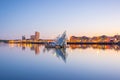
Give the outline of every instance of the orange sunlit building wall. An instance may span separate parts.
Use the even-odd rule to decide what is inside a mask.
[[[78,37],[72,36],[70,38],[70,42],[80,42],[81,41]]]

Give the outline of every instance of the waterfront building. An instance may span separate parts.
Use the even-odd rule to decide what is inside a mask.
[[[32,40],[37,40],[38,41],[40,37],[40,33],[39,32],[35,32],[35,35],[31,35],[30,38]]]
[[[81,41],[80,37],[72,36],[70,38],[70,42],[80,42]]]
[[[115,40],[113,41],[115,42],[119,42],[120,40],[120,35],[114,35]]]
[[[35,40],[35,35],[31,35],[30,38],[31,40]]]
[[[25,36],[22,36],[22,40],[25,40],[26,39]]]
[[[89,42],[89,37],[83,36],[80,38],[81,43],[82,42]]]
[[[35,32],[35,40],[39,40],[40,34],[39,32]]]

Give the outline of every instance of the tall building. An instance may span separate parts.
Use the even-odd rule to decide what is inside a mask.
[[[35,35],[31,35],[30,38],[31,40],[35,40]]]
[[[40,34],[39,32],[35,32],[35,40],[39,40]]]
[[[31,35],[30,38],[32,40],[39,40],[40,36],[40,33],[39,32],[35,32],[35,35]]]
[[[25,40],[26,39],[25,36],[22,36],[22,40]]]

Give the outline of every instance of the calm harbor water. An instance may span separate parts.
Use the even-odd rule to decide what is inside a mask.
[[[0,43],[0,80],[91,80],[116,80],[116,79],[120,80],[120,46],[116,45],[69,45],[68,44],[69,48],[63,49],[45,48],[44,45],[32,44],[10,44]]]

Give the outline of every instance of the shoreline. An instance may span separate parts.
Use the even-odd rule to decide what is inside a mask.
[[[92,45],[96,44],[99,45],[120,45],[120,42],[67,42],[67,44],[79,44],[83,45],[81,44]]]
[[[67,42],[67,44],[74,44],[78,45],[80,44],[83,45],[81,44],[92,45],[96,44],[101,45],[120,45],[120,42]],[[45,44],[47,42],[41,41],[16,41],[4,40],[0,40],[0,42],[7,43],[13,43],[18,44],[16,43],[27,44]]]
[[[115,42],[117,43],[113,42],[115,43],[111,42],[113,43],[109,42],[95,42],[97,43],[91,42],[67,42],[68,45],[120,45],[120,42]],[[18,44],[46,44],[46,42],[5,42],[3,43],[8,43],[13,44],[11,43]]]

